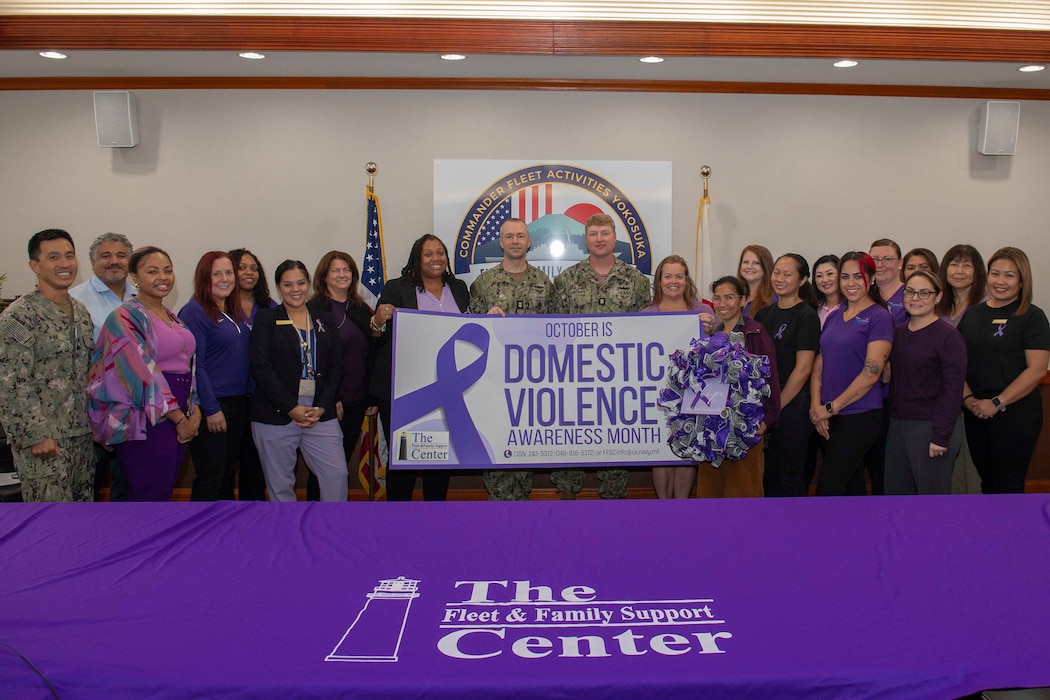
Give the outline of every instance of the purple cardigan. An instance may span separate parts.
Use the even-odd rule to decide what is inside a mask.
[[[152,319],[138,299],[132,298],[112,312],[101,329],[88,375],[89,418],[95,438],[98,442],[109,445],[145,439],[147,425],[156,425],[164,415],[179,407],[169,386],[153,359],[157,352],[157,339],[152,330]],[[193,376],[187,410],[196,404],[196,374],[191,362],[190,370]],[[182,323],[175,314],[169,314],[173,322]]]

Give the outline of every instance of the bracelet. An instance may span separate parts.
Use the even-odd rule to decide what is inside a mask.
[[[369,320],[369,325],[370,329],[376,332],[385,332],[387,323],[385,323],[380,326],[375,325],[374,320],[375,322],[375,315]]]
[[[177,426],[186,419],[185,415],[177,421],[173,423],[176,427]]]
[[[972,397],[974,397],[974,395],[975,394],[971,393],[965,396],[964,396],[962,400],[963,404],[965,404],[966,400]]]

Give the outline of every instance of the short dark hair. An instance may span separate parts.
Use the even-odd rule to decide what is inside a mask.
[[[28,257],[32,260],[39,260],[41,244],[46,241],[63,239],[69,241],[75,252],[75,245],[71,236],[67,231],[59,229],[45,229],[34,234],[30,239],[28,245]]]
[[[103,244],[109,242],[116,242],[126,246],[129,257],[133,251],[133,247],[127,237],[122,234],[108,232],[99,236],[94,240],[89,248],[89,260],[94,261],[99,247]]]

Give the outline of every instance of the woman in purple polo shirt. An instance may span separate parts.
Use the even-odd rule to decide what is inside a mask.
[[[811,377],[811,399],[810,418],[819,434],[827,441],[817,487],[817,495],[861,495],[866,493],[863,465],[863,458],[878,437],[882,416],[882,386],[880,378],[891,349],[894,327],[892,319],[879,295],[878,287],[871,284],[876,268],[874,260],[866,253],[854,251],[842,256],[840,264],[840,288],[845,304],[827,317],[820,342],[820,350]]]
[[[890,362],[889,426],[886,452],[885,491],[887,495],[950,494],[953,466],[962,443],[962,430],[955,427],[961,413],[960,398],[966,372],[967,352],[962,336],[949,324],[937,317],[936,306],[943,294],[940,280],[931,271],[920,270],[907,277],[903,295],[909,320],[896,327]]]

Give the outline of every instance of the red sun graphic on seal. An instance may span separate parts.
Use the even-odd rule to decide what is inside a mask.
[[[593,215],[602,213],[601,208],[589,203],[579,203],[570,207],[565,211],[565,215],[578,222],[583,225]]]

